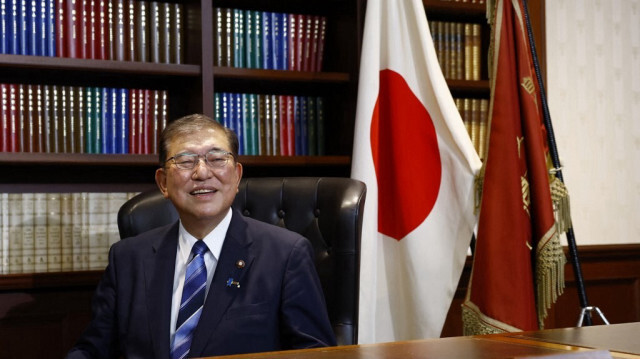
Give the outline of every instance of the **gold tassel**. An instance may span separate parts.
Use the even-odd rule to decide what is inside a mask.
[[[572,225],[570,209],[570,204],[568,191],[563,182],[554,175],[550,184],[551,194],[554,210],[554,214],[558,233],[565,233]]]
[[[544,329],[544,320],[547,316],[548,310],[551,306],[563,292],[565,286],[564,279],[564,266],[566,263],[566,259],[560,243],[559,234],[554,227],[549,232],[550,238],[544,238],[540,242],[537,249],[536,272],[536,297],[538,320],[540,329]]]

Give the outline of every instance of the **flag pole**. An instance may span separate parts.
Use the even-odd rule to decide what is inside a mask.
[[[528,35],[528,39],[532,55],[535,72],[540,88],[540,94],[544,120],[547,133],[547,137],[551,159],[556,172],[555,173],[556,177],[564,184],[564,181],[556,143],[547,102],[545,89],[541,73],[530,21],[528,7],[528,0],[523,0],[524,14]],[[586,313],[584,309],[589,308],[580,264],[572,224],[567,230],[566,235],[578,293],[579,301],[582,310],[581,313]],[[592,325],[591,316],[582,314],[579,322],[581,323],[584,316],[584,324],[588,326]]]

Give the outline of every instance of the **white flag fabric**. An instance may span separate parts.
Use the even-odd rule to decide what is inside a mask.
[[[439,66],[421,0],[368,0],[362,51],[351,176],[366,183],[367,188],[362,235],[360,281],[359,344],[439,337],[459,279],[477,218],[474,214],[474,178],[482,163],[473,147]]]

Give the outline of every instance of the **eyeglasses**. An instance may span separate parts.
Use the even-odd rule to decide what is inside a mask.
[[[214,150],[202,155],[191,153],[182,153],[169,158],[164,163],[173,160],[174,164],[178,169],[185,170],[193,170],[198,164],[202,157],[207,165],[212,168],[223,168],[234,155],[230,152],[219,150]]]

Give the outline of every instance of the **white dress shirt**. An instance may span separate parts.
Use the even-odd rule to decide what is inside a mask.
[[[176,328],[175,327],[177,320],[185,278],[186,269],[188,264],[192,257],[191,250],[197,239],[187,232],[180,222],[179,229],[179,235],[178,248],[176,256],[176,261],[173,288],[170,328],[170,343],[173,343]],[[203,240],[209,249],[204,256],[204,260],[207,271],[207,285],[205,294],[205,298],[208,293],[220,254],[221,250],[232,216],[232,211],[230,208],[227,214],[216,228],[213,229]]]

